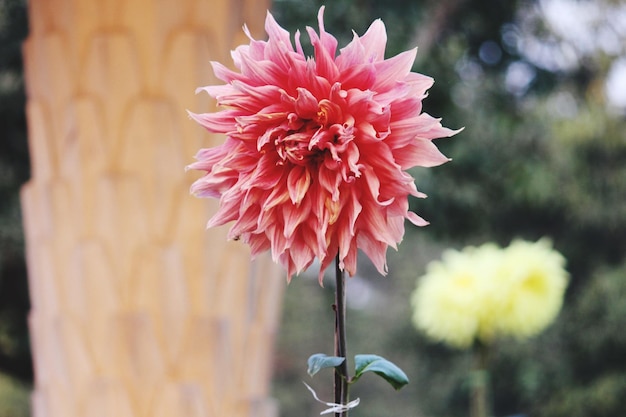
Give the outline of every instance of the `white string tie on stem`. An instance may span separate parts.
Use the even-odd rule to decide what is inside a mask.
[[[342,413],[347,411],[358,406],[360,402],[360,398],[356,398],[355,400],[351,401],[346,404],[339,404],[330,402],[326,402],[319,399],[316,393],[307,383],[303,381],[303,383],[312,394],[315,400],[331,408],[329,408],[321,412],[320,415],[328,414],[333,413]]]

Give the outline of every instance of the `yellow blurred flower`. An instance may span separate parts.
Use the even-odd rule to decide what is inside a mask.
[[[538,334],[554,321],[562,306],[563,297],[568,281],[568,275],[565,269],[565,258],[551,247],[551,242],[545,238],[535,243],[517,240],[513,242],[504,252],[499,276],[506,279],[509,292],[504,309],[499,320],[500,329],[502,333],[524,338]]]
[[[564,268],[564,258],[551,248],[549,240],[541,240],[535,243],[515,241],[505,250],[491,243],[476,247],[466,247],[462,251],[450,250],[443,253],[441,261],[433,261],[427,267],[427,272],[419,281],[411,300],[414,309],[413,320],[415,326],[433,340],[444,342],[452,346],[462,348],[469,347],[476,339],[488,344],[495,337],[506,335],[528,337],[539,332],[552,322],[560,310],[568,276]]]

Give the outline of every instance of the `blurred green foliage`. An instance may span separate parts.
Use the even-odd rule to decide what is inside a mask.
[[[25,95],[22,68],[21,45],[28,31],[27,23],[26,2],[21,0],[0,0],[0,208],[0,372],[27,383],[32,380],[32,372],[27,327],[27,314],[29,307],[21,216],[19,198],[19,188],[29,177],[29,165],[25,116]],[[17,414],[7,414],[0,406],[0,416]],[[0,392],[8,385],[2,381],[0,385]]]
[[[19,187],[28,179],[29,173],[28,147],[26,138],[25,97],[22,69],[21,45],[27,34],[27,23],[26,2],[21,0],[0,0],[0,417],[25,417],[29,415],[29,387],[33,378],[27,326],[27,315],[29,307],[21,216],[19,198]]]
[[[30,416],[30,412],[28,405],[30,401],[30,389],[28,385],[9,376],[0,373],[0,417],[26,417]]]

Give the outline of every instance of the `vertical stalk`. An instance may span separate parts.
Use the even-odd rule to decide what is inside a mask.
[[[335,304],[334,308],[335,312],[335,356],[346,358],[346,330],[345,326],[346,314],[346,305],[345,276],[344,272],[340,267],[339,255],[337,255],[335,264],[336,282]],[[339,366],[335,368],[334,385],[335,403],[344,405],[348,403],[347,359],[344,359],[343,363]],[[347,417],[347,411],[343,411],[335,414],[336,417]]]
[[[488,353],[488,346],[478,340],[474,346],[473,350],[474,360],[474,366],[471,372],[470,377],[471,396],[470,399],[470,417],[489,417],[488,394],[488,373],[487,369]]]

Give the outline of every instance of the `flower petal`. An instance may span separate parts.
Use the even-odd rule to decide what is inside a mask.
[[[398,82],[404,79],[409,74],[417,53],[417,47],[408,51],[403,52],[389,59],[374,63],[377,71],[377,80],[373,87],[374,90],[379,91],[384,91],[393,87]]]
[[[311,183],[311,176],[307,167],[297,166],[292,168],[288,175],[287,182],[287,186],[289,191],[289,195],[292,203],[297,205],[302,201]]]

